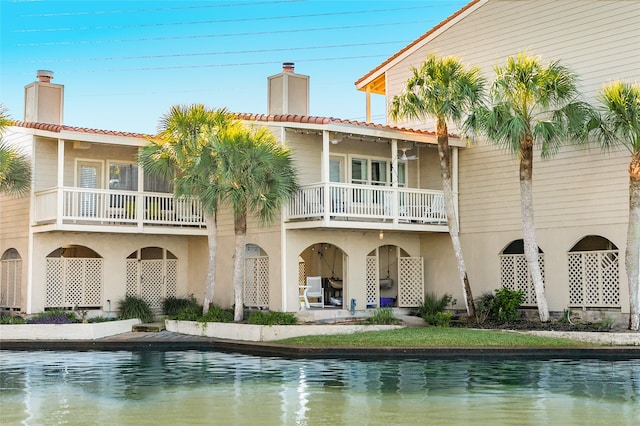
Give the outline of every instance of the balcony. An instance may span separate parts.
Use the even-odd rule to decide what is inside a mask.
[[[288,228],[334,227],[343,228],[378,229],[423,230],[442,232],[448,231],[443,191],[402,188],[383,186],[337,183],[318,183],[302,186],[289,205],[286,219]]]
[[[199,200],[175,198],[173,194],[63,187],[48,189],[35,193],[34,221],[37,226],[35,231],[63,230],[75,230],[103,232],[156,233],[206,235],[204,213]]]

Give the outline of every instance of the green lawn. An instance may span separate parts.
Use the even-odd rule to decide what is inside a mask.
[[[424,327],[411,327],[393,330],[365,332],[346,335],[307,336],[282,340],[276,343],[308,347],[549,347],[596,346],[592,344],[565,339],[541,337],[505,331],[487,330],[479,330],[458,328]]]

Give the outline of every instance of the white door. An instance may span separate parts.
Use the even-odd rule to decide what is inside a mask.
[[[77,167],[77,175],[76,182],[78,187],[89,190],[102,188],[102,163],[98,162],[84,161],[79,161]],[[98,209],[97,208],[97,202],[98,198],[96,193],[91,191],[81,191],[79,199],[79,216],[86,217],[96,217]]]

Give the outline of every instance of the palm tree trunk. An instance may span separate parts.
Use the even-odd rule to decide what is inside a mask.
[[[520,183],[522,223],[523,227],[524,253],[533,282],[540,319],[543,323],[549,321],[549,313],[539,261],[538,246],[537,244],[534,220],[532,184],[533,162],[533,146],[531,137],[529,134],[522,143],[520,163]]]
[[[629,219],[625,260],[625,267],[628,279],[630,302],[629,330],[640,331],[640,152],[637,152],[632,155],[632,159],[629,170],[630,178],[630,184],[629,188],[630,196]]]
[[[441,176],[443,187],[445,209],[450,236],[452,243],[460,281],[461,281],[466,311],[468,316],[475,316],[475,307],[472,293],[468,277],[461,244],[459,236],[458,222],[455,207],[452,183],[450,162],[450,151],[448,141],[448,128],[445,120],[440,119],[436,119],[436,129],[438,148]]]
[[[247,227],[246,224],[247,214],[246,208],[241,217],[234,220],[235,234],[234,265],[233,274],[234,302],[235,300],[234,317],[234,321],[239,322],[244,319],[243,290],[244,269],[245,257],[246,231]]]
[[[203,305],[203,314],[207,313],[213,300],[214,295],[216,271],[217,255],[217,223],[216,212],[212,214],[205,213],[205,219],[207,231],[209,255],[208,264],[208,268],[205,289],[205,293]]]

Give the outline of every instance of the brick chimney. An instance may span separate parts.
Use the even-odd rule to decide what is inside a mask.
[[[24,122],[35,122],[53,124],[63,124],[64,85],[50,83],[54,75],[53,71],[45,70],[37,70],[37,80],[25,86]]]
[[[282,72],[278,74],[268,77],[268,114],[272,115],[287,114],[291,114],[309,116],[309,76],[294,73],[295,65],[293,62],[284,62],[282,65]]]

